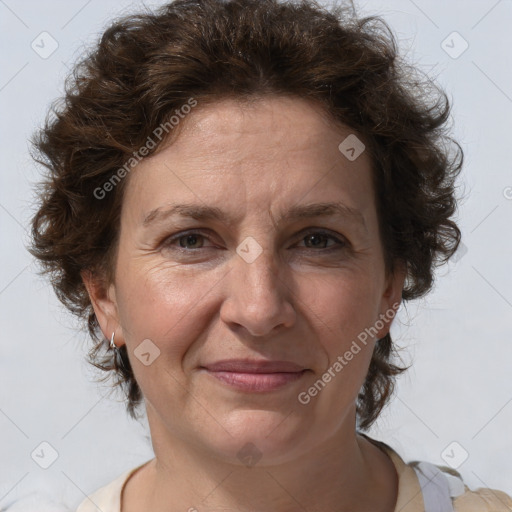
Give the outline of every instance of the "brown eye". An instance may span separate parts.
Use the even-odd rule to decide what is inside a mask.
[[[197,248],[202,247],[202,243],[199,242],[203,239],[203,236],[199,234],[188,234],[178,238],[178,239],[180,243],[180,247],[185,248],[189,245],[194,246],[191,248]]]
[[[163,241],[163,246],[167,248],[187,251],[191,251],[197,249],[206,248],[210,247],[205,245],[205,240],[209,240],[207,236],[198,232],[190,232],[182,233],[178,233],[169,237]]]
[[[308,249],[328,249],[336,247],[334,246],[339,246],[338,249],[347,246],[345,242],[332,235],[329,233],[318,231],[314,231],[316,232],[311,232],[305,235],[302,239]],[[335,242],[327,247],[327,245],[330,239]]]

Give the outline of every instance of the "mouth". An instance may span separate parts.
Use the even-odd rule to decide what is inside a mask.
[[[231,387],[250,392],[264,392],[273,391],[283,387],[302,378],[308,370],[303,370],[299,372],[258,373],[247,373],[220,371],[211,371],[207,369],[202,369],[208,374]]]
[[[277,390],[301,379],[309,370],[295,363],[284,361],[252,360],[226,360],[200,367],[200,371],[204,372],[224,384],[232,388],[242,391],[251,392],[268,392]]]

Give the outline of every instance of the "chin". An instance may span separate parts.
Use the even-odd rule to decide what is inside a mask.
[[[206,442],[211,450],[215,452],[217,457],[234,464],[254,467],[280,464],[296,458],[299,451],[303,451],[307,445],[306,438],[310,430],[307,425],[298,424],[300,417],[288,412],[284,414],[270,411],[245,409],[232,414],[230,418],[226,418],[221,422],[225,429],[219,426],[216,432],[218,436],[207,435]]]

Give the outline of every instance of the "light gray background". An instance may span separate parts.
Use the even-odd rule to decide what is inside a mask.
[[[512,315],[512,236],[512,176],[510,159],[512,106],[512,1],[371,0],[358,2],[360,12],[382,15],[397,33],[403,51],[426,72],[438,78],[453,100],[454,135],[461,141],[467,156],[461,193],[467,196],[459,211],[464,247],[456,261],[439,270],[435,291],[402,309],[392,330],[405,362],[414,366],[399,379],[395,399],[369,434],[392,445],[407,460],[419,459],[446,465],[443,454],[452,441],[460,444],[447,454],[460,458],[462,446],[470,455],[458,469],[470,487],[492,487],[512,494],[512,348],[510,330]],[[62,94],[64,77],[85,46],[95,40],[112,17],[138,9],[143,4],[119,0],[28,1],[0,0],[1,45],[0,66],[1,145],[0,230],[2,244],[0,274],[1,353],[0,362],[0,508],[35,491],[56,503],[47,510],[74,509],[84,496],[153,456],[146,428],[128,418],[119,397],[106,397],[107,389],[94,383],[91,368],[83,361],[88,339],[56,299],[48,283],[37,276],[35,263],[23,245],[28,242],[28,225],[33,209],[33,185],[40,173],[28,156],[28,136],[41,124],[50,102]],[[30,454],[45,440],[58,451],[58,459],[46,471],[35,463]],[[52,55],[44,60],[30,46],[43,30],[51,34],[60,45]],[[440,45],[455,30],[470,44],[458,58],[451,58]],[[447,39],[453,53],[461,49],[462,39]],[[45,510],[40,497],[37,510]],[[146,2],[149,8],[163,2]]]

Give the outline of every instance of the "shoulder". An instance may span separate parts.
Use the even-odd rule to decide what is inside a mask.
[[[76,511],[77,512],[120,512],[120,505],[121,491],[124,483],[127,479],[129,475],[125,473],[113,481],[90,494],[81,502]]]
[[[467,485],[463,483],[464,487],[463,493],[453,498],[454,510],[456,512],[512,512],[512,497],[506,493],[500,490],[480,487],[473,490],[469,489]]]
[[[480,487],[473,490],[466,485],[460,473],[448,466],[436,465],[429,462],[416,460],[405,462],[393,448],[384,442],[373,439],[364,433],[359,433],[386,452],[394,464],[398,477],[398,494],[395,512],[423,512],[427,511],[452,510],[456,512],[512,512],[512,497],[500,490]]]
[[[124,486],[133,473],[134,473],[143,466],[149,463],[151,461],[148,461],[136,467],[126,471],[120,475],[114,480],[89,495],[81,502],[76,511],[77,512],[121,512],[121,497]]]
[[[435,467],[443,477],[447,485],[452,502],[454,512],[512,512],[512,497],[500,490],[489,488],[480,487],[473,490],[468,487],[464,481],[460,473],[450,467],[441,465],[434,465],[429,463],[416,461],[408,464],[415,469],[427,465],[430,467]]]

